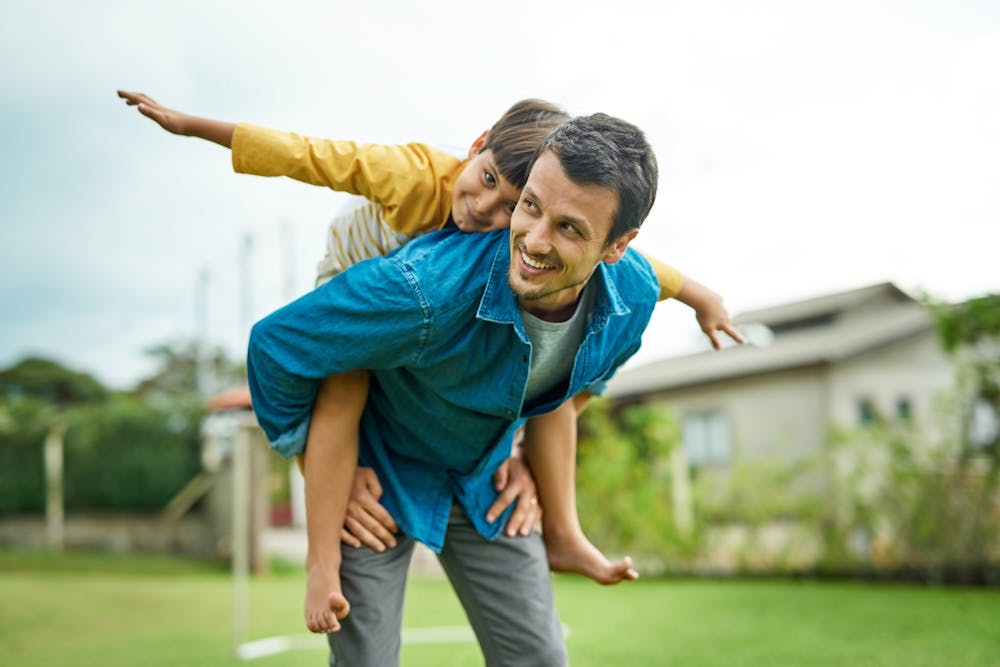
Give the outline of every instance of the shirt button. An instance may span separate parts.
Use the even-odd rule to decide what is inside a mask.
[[[512,410],[508,409],[506,409],[505,412],[506,416],[510,418],[514,417],[514,413]]]

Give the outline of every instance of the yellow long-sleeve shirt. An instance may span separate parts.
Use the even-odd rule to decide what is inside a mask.
[[[454,156],[421,143],[398,145],[364,144],[315,138],[243,123],[236,125],[231,143],[233,168],[236,172],[265,176],[286,176],[300,181],[362,196],[377,206],[361,207],[332,221],[327,239],[327,255],[319,266],[319,282],[363,259],[384,254],[400,246],[415,235],[441,228],[449,220],[454,183],[466,163]],[[678,271],[646,254],[661,285],[661,299],[677,296],[684,280]]]

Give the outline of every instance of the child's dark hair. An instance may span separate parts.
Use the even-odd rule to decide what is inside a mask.
[[[550,131],[570,118],[566,112],[554,104],[538,99],[525,99],[514,104],[489,130],[484,149],[492,151],[494,160],[498,170],[511,184],[522,189],[527,181],[528,166],[541,143]]]

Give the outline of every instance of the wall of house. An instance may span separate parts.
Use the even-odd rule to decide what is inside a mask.
[[[860,401],[867,399],[881,417],[888,419],[900,418],[900,402],[904,400],[909,402],[913,422],[925,432],[941,423],[936,414],[941,400],[953,386],[954,370],[951,361],[940,348],[932,330],[921,336],[864,354],[836,365],[830,372],[831,419],[838,424],[851,425],[860,423]]]
[[[820,367],[774,373],[665,392],[656,393],[654,401],[666,404],[681,423],[687,414],[716,410],[722,411],[730,418],[736,455],[752,458],[783,456],[795,457],[815,451],[822,444],[828,416],[826,370]]]

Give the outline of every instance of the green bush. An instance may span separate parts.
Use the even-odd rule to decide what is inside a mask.
[[[200,469],[199,414],[195,408],[172,406],[157,407],[124,395],[102,403],[84,405],[57,414],[66,424],[64,459],[64,497],[67,511],[141,511],[161,509]],[[5,417],[0,450],[0,515],[43,511],[45,502],[43,456],[44,438],[57,417],[56,410],[35,400],[21,399],[1,406]]]
[[[581,416],[577,471],[577,503],[582,527],[590,539],[606,553],[631,553],[640,558],[658,561],[657,566],[668,567],[687,555],[693,543],[693,536],[684,536],[677,531],[673,515],[669,459],[671,452],[679,443],[679,432],[673,419],[665,409],[649,406],[631,406],[614,415],[608,402],[596,400]]]
[[[863,428],[834,429],[830,440],[835,465],[834,494],[839,512],[828,515],[827,555],[829,564],[838,565],[837,558],[862,565],[932,574],[942,568],[960,571],[996,563],[1000,544],[1000,523],[996,521],[1000,503],[1000,476],[994,460],[987,454],[970,452],[960,440],[948,439],[929,443],[918,431],[892,424],[879,424]],[[863,535],[871,545],[860,553],[844,553],[851,536]]]
[[[41,511],[44,507],[45,487],[43,461],[43,444],[54,415],[53,411],[43,400],[25,399],[8,404],[0,401],[0,515],[5,515]]]

